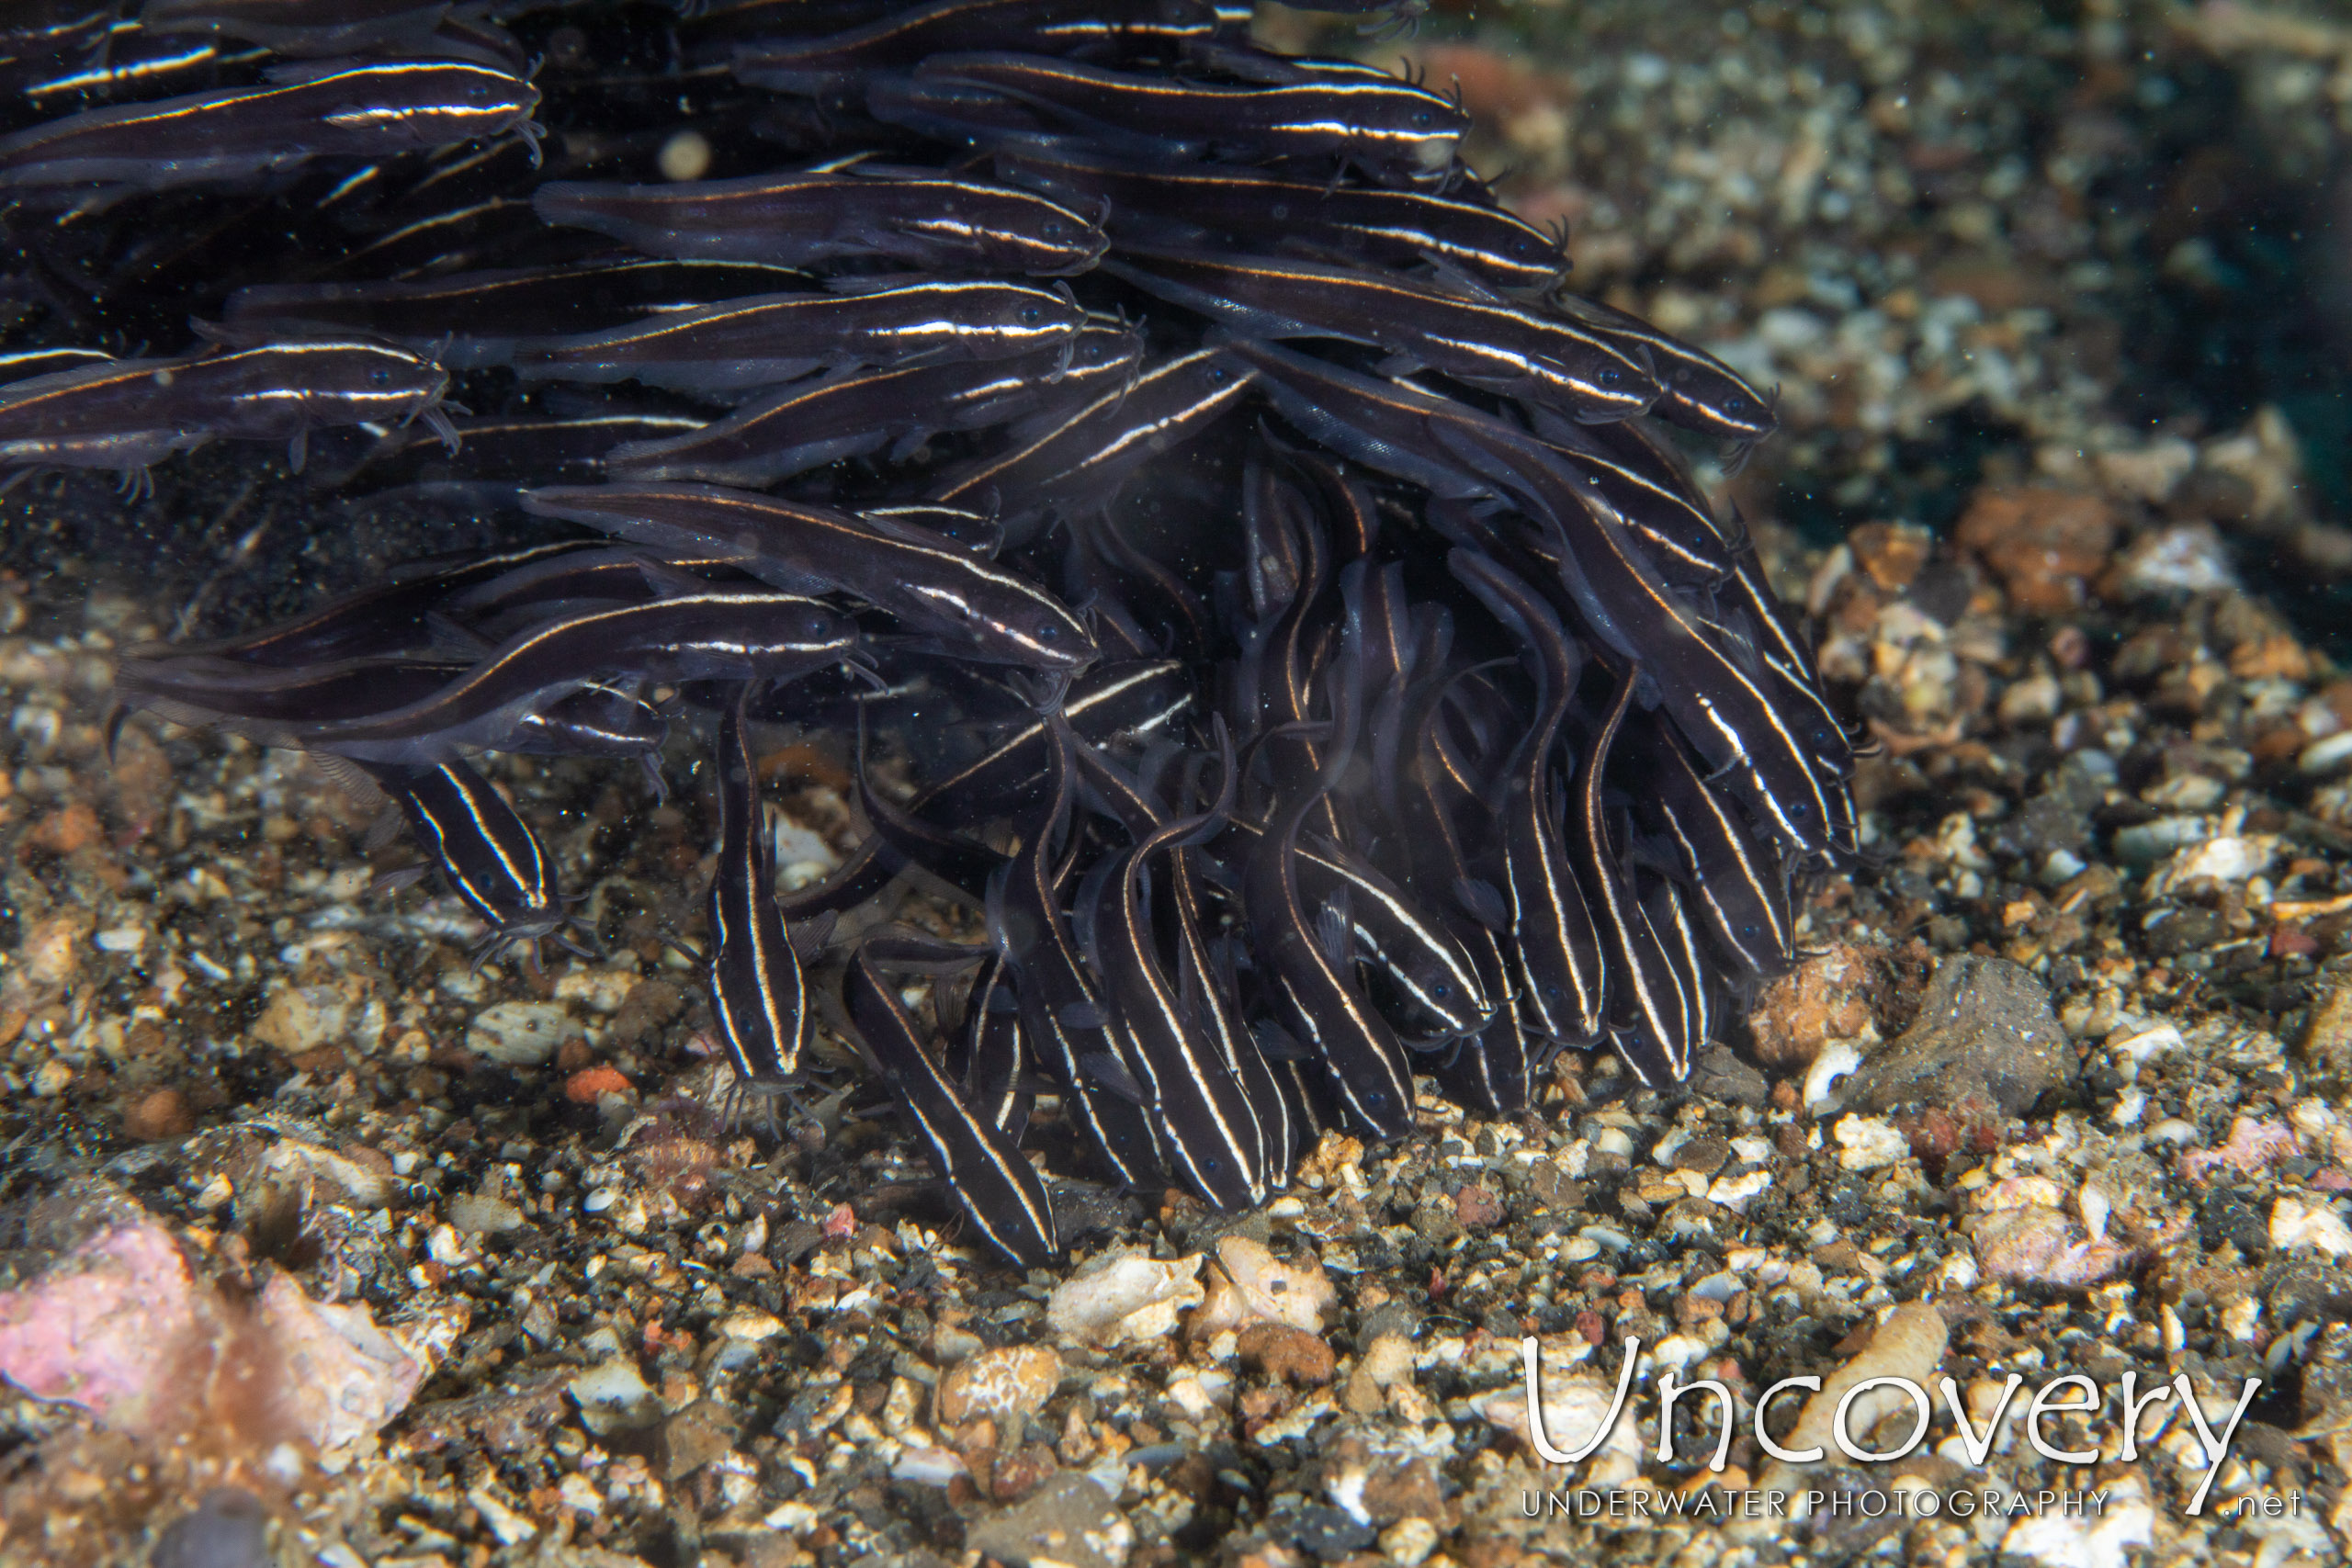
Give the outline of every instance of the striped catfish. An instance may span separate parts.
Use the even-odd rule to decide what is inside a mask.
[[[1050,1201],[1040,1176],[990,1122],[978,1114],[925,1046],[922,1030],[882,970],[906,962],[927,967],[959,956],[977,961],[983,953],[909,932],[869,934],[855,950],[845,970],[842,997],[850,1021],[880,1067],[885,1082],[922,1134],[934,1168],[981,1235],[996,1251],[1020,1268],[1049,1267],[1062,1249]]]
[[[1593,913],[1609,962],[1608,1021],[1610,1036],[1621,1057],[1645,1084],[1661,1089],[1680,1081],[1688,1073],[1692,1044],[1690,1027],[1694,1016],[1703,1016],[1703,1007],[1688,994],[1683,973],[1645,906],[1625,847],[1613,830],[1602,787],[1611,754],[1641,682],[1638,665],[1621,679],[1608,712],[1587,744],[1584,771],[1575,790],[1568,837],[1576,854],[1577,874],[1591,897]]]
[[[90,109],[0,137],[0,186],[75,190],[94,184],[143,190],[254,176],[322,156],[384,156],[517,130],[535,137],[529,118],[540,96],[528,81],[498,67],[464,61],[409,60],[275,66],[268,84]]]
[[[595,229],[646,254],[808,265],[850,259],[882,258],[920,268],[1053,276],[1084,272],[1100,257],[1107,242],[1090,217],[1034,192],[933,170],[885,164],[857,157],[797,170],[732,178],[650,185],[559,181],[538,186],[532,197],[535,211],[552,224]]]
[[[477,967],[514,942],[528,942],[531,962],[537,966],[538,941],[552,935],[570,947],[559,934],[571,919],[559,887],[555,863],[527,823],[488,781],[464,762],[451,761],[427,765],[360,764],[368,776],[391,798],[446,882],[491,929],[472,955]]]
[[[1585,1046],[1599,1042],[1604,1029],[1608,975],[1593,918],[1563,837],[1554,784],[1556,749],[1582,669],[1580,654],[1544,596],[1503,565],[1476,551],[1457,547],[1449,557],[1449,569],[1516,640],[1534,679],[1534,720],[1510,749],[1495,795],[1513,948],[1521,980],[1521,1001],[1540,1036]]]
[[[1337,784],[1354,754],[1360,702],[1361,654],[1349,647],[1336,658],[1331,705],[1333,731],[1321,772],[1310,788],[1298,791],[1269,822],[1242,877],[1242,895],[1260,957],[1283,1004],[1282,1013],[1289,1030],[1318,1056],[1350,1110],[1376,1137],[1400,1136],[1411,1129],[1414,1090],[1403,1047],[1385,1020],[1371,1007],[1354,978],[1344,917],[1331,903],[1311,909],[1304,897],[1296,863],[1300,830],[1309,812]]]
[[[801,958],[776,905],[774,838],[760,795],[756,761],[749,745],[744,715],[752,692],[746,682],[736,703],[721,710],[714,759],[721,834],[706,904],[710,933],[706,978],[713,1019],[734,1071],[736,1092],[762,1097],[783,1093],[795,1076],[809,1022]]]
[[[1437,93],[1383,73],[1366,72],[1284,84],[1228,85],[1122,72],[1061,60],[1007,51],[933,55],[917,67],[916,81],[991,92],[1134,149],[1233,146],[1280,156],[1337,157],[1371,169],[1415,173],[1447,164],[1469,122],[1458,105]]]
[[[812,371],[857,365],[887,367],[929,358],[987,360],[1071,345],[1086,323],[1086,313],[1067,289],[993,280],[881,278],[835,279],[833,292],[758,294],[596,332],[492,340],[492,344],[523,378],[605,383],[632,379],[688,393],[717,394],[776,385]]]
[[[1145,829],[1112,862],[1092,911],[1081,908],[1075,919],[1091,919],[1091,939],[1106,993],[1129,1043],[1147,1111],[1154,1117],[1166,1159],[1212,1207],[1235,1210],[1261,1202],[1268,1191],[1267,1139],[1260,1117],[1283,1118],[1279,1097],[1253,1099],[1234,1058],[1238,1049],[1257,1053],[1212,981],[1190,886],[1170,886],[1166,907],[1175,930],[1158,930],[1142,887],[1147,868],[1164,856],[1155,885],[1190,884],[1186,851],[1216,832],[1234,784],[1228,767],[1226,801],[1198,816],[1172,818]],[[1164,940],[1175,942],[1174,970],[1160,958]]]
[[[797,592],[840,588],[894,615],[911,630],[939,634],[967,657],[1045,670],[1081,669],[1100,657],[1091,634],[1079,617],[1039,585],[919,525],[865,516],[828,506],[716,486],[620,481],[599,486],[548,487],[525,492],[526,511],[577,522],[672,554],[731,554],[735,564],[754,577]]]

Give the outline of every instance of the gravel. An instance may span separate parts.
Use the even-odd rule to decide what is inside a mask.
[[[819,1096],[784,1134],[715,1118],[704,1001],[664,936],[689,929],[714,825],[693,786],[657,806],[635,777],[503,758],[497,780],[544,829],[605,956],[470,965],[478,925],[449,897],[369,890],[407,852],[358,852],[366,816],[297,758],[134,719],[104,756],[113,651],[146,637],[230,628],[494,527],[404,517],[313,528],[315,498],[266,455],[206,450],[164,467],[153,499],[119,500],[106,478],[39,476],[11,491],[0,567],[0,1558],[12,1562],[789,1568],[856,1562],[1487,1568],[1558,1561],[2324,1563],[2352,1542],[2352,680],[2332,606],[2352,559],[2322,400],[2247,378],[2278,312],[2250,276],[2266,201],[2318,190],[2352,135],[2352,31],[2321,7],[1740,6],[1594,4],[1435,14],[1409,43],[1362,43],[1348,19],[1266,11],[1276,41],[1410,56],[1462,86],[1522,209],[1572,222],[1578,285],[1704,343],[1781,394],[1787,430],[1737,475],[1702,472],[1755,526],[1780,586],[1812,613],[1834,698],[1878,743],[1858,783],[1870,863],[1803,890],[1803,966],[1748,1001],[1679,1098],[1635,1089],[1611,1061],[1570,1054],[1530,1115],[1480,1123],[1434,1098],[1395,1145],[1327,1137],[1285,1197],[1252,1216],[1213,1216],[1179,1194],[1057,1193],[1086,1224],[1067,1270],[1016,1275],[973,1247],[877,1094]],[[1805,1520],[1658,1513],[1789,1477],[1755,1435],[1754,1402],[1783,1378],[1822,1379],[1772,1404],[1783,1447],[1869,1376],[1951,1379],[1979,1431],[2007,1377],[2120,1384],[2180,1384],[2218,1422],[2249,1377],[2265,1380],[2218,1469],[2171,1413],[2125,1459],[2112,1414],[2048,1424],[2094,1462],[2047,1460],[2013,1427],[1979,1456],[1939,1398],[1923,1446],[1902,1462],[1811,1464]],[[1709,1399],[1684,1402],[1673,1462],[1657,1461],[1654,1383],[1601,1433],[1624,1339],[1638,1336],[1657,1371],[1721,1382],[1742,1413],[1720,1472]],[[2105,1489],[2103,1511],[1869,1516],[1859,1500],[1927,1487],[1944,1495]],[[806,756],[771,788],[810,868],[850,848],[851,813]],[[1535,1338],[1547,1428],[1602,1439],[1574,1466],[1544,1463],[1530,1438],[1522,1340]],[[1644,1516],[1545,1513],[1546,1493],[1645,1498]],[[820,1031],[822,1075],[854,1087],[846,1048]],[[265,522],[277,544],[232,558],[230,538]]]

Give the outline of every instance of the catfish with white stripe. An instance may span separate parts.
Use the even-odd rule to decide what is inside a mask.
[[[1787,872],[1776,850],[1763,840],[1740,807],[1710,786],[1679,739],[1654,715],[1635,713],[1626,719],[1627,743],[1616,763],[1627,779],[1636,818],[1671,847],[1704,931],[1719,954],[1749,984],[1785,975],[1796,961],[1794,920]]]
[[[1240,671],[1249,678],[1241,696],[1251,711],[1235,716],[1247,733],[1261,739],[1279,798],[1312,786],[1325,754],[1321,744],[1302,733],[1311,716],[1312,688],[1318,669],[1317,640],[1327,623],[1317,612],[1330,578],[1330,553],[1322,513],[1303,487],[1283,474],[1283,466],[1253,462],[1242,476],[1245,547],[1253,564],[1280,558],[1283,570],[1268,577],[1264,592],[1280,595],[1272,617],[1249,629]],[[1341,829],[1328,796],[1309,811],[1302,829],[1338,839]],[[1303,479],[1313,460],[1301,458],[1295,469]]]
[[[1752,537],[1733,552],[1733,573],[1719,594],[1719,615],[1748,628],[1747,634],[1763,665],[1768,687],[1781,695],[1792,725],[1826,785],[1824,793],[1830,807],[1830,852],[1849,860],[1860,852],[1850,793],[1845,786],[1855,773],[1856,755],[1846,728],[1826,702],[1810,649],[1780,600],[1768,584]]]
[[[429,616],[445,603],[475,586],[545,559],[602,547],[597,539],[544,541],[506,550],[472,552],[408,562],[390,568],[385,581],[336,598],[293,617],[251,632],[209,639],[141,645],[128,651],[126,660],[206,656],[287,669],[350,657],[406,651],[430,642]]]
[[[662,438],[631,442],[610,451],[609,467],[636,479],[690,479],[755,488],[808,469],[886,449],[897,458],[938,434],[985,428],[1073,410],[1129,383],[1141,361],[1143,340],[1133,329],[1098,319],[1088,323],[1067,354],[1058,346],[1000,360],[916,365],[851,372],[789,385],[744,405],[725,419]]]
[[[1554,785],[1555,754],[1582,668],[1580,652],[1544,598],[1501,563],[1475,550],[1456,547],[1448,558],[1449,569],[1517,642],[1535,684],[1533,723],[1514,742],[1501,767],[1500,787],[1490,799],[1498,819],[1513,952],[1521,979],[1520,1000],[1537,1034],[1571,1044],[1589,1045],[1600,1040],[1605,1023],[1608,976],[1594,920],[1562,834]]]
[[[999,149],[995,163],[1000,177],[1076,201],[1101,199],[1112,203],[1105,226],[1119,238],[1172,238],[1171,225],[1208,231],[1246,248],[1263,250],[1295,245],[1342,254],[1369,265],[1410,267],[1435,257],[1503,288],[1544,288],[1557,280],[1568,267],[1557,239],[1499,207],[1422,191],[1316,182],[1239,166],[1122,160],[1091,149],[1062,143],[1016,142]]]
[[[802,964],[776,905],[774,836],[760,796],[757,765],[748,741],[744,715],[752,692],[748,682],[734,704],[721,710],[715,758],[721,835],[706,905],[710,931],[706,978],[713,1018],[732,1066],[739,1092],[770,1096],[783,1091],[796,1073],[809,1023]]]
[[[1001,280],[837,278],[831,293],[783,293],[751,297],[582,334],[524,337],[506,345],[505,360],[525,378],[604,383],[632,379],[690,393],[712,394],[779,384],[812,371],[857,365],[890,367],[924,359],[992,360],[1074,344],[1087,315],[1068,291]]]
[[[299,470],[308,432],[323,426],[424,421],[455,450],[458,438],[439,403],[448,386],[447,373],[425,358],[389,344],[351,338],[234,346],[179,358],[114,360],[0,386],[0,467],[84,467],[141,471],[169,455],[219,438],[288,441]]]
[[[795,268],[753,263],[623,257],[555,265],[443,273],[424,278],[249,286],[229,295],[222,316],[232,327],[298,338],[364,333],[435,354],[453,371],[504,363],[519,338],[602,331],[737,299],[807,288],[811,279]]]
[[[1735,444],[1735,465],[1753,445],[1770,436],[1779,426],[1771,402],[1716,357],[1629,314],[1596,301],[1562,292],[1549,299],[1550,309],[1575,318],[1586,328],[1643,355],[1655,366],[1661,394],[1650,411],[1657,418],[1679,427],[1724,438]]]
[[[1374,1002],[1409,1043],[1420,1048],[1481,1031],[1491,1021],[1497,1006],[1464,942],[1418,896],[1395,883],[1374,864],[1329,840],[1304,835],[1296,847],[1296,873],[1304,900],[1311,908],[1333,905],[1342,909]],[[1235,860],[1247,861],[1262,837],[1261,826],[1236,817],[1227,824],[1220,848],[1229,844]]]
[[[703,416],[657,409],[615,406],[591,411],[526,412],[452,420],[460,445],[453,454],[420,431],[386,431],[339,482],[338,489],[363,483],[371,500],[401,484],[483,486],[486,494],[503,490],[502,505],[522,482],[589,483],[611,473],[611,455],[623,446],[678,437],[705,428],[709,422]]]
[[[1073,735],[1058,709],[1043,714],[1046,799],[1033,821],[1023,821],[1023,841],[1010,868],[987,890],[989,938],[1016,971],[1023,1035],[1037,1060],[1059,1079],[1065,1093],[1065,1108],[1084,1140],[1123,1186],[1148,1191],[1164,1182],[1166,1174],[1151,1123],[1135,1099],[1131,1051],[1065,914],[1075,858],[1073,813],[1077,795]]]
[[[383,51],[390,45],[401,52],[421,49],[429,53],[434,31],[449,10],[448,0],[340,0],[333,6],[319,6],[314,0],[144,0],[137,14],[141,28],[150,34],[216,33],[261,44],[286,57],[322,58]]]
[[[1636,421],[1589,426],[1538,410],[1532,420],[1536,433],[1620,520],[1653,568],[1671,586],[1711,592],[1725,581],[1733,570],[1731,544],[1714,520],[1704,498],[1676,471],[1647,460],[1648,446],[1625,441],[1619,434]]]
[[[1214,835],[1232,800],[1236,780],[1229,747],[1223,797],[1203,815],[1173,818],[1145,829],[1113,863],[1092,914],[1092,940],[1109,998],[1131,1046],[1146,1109],[1156,1120],[1162,1151],[1169,1162],[1211,1206],[1230,1211],[1262,1201],[1269,1188],[1267,1136],[1260,1117],[1285,1119],[1278,1096],[1252,1104],[1233,1053],[1257,1050],[1216,991],[1189,890],[1176,887],[1161,903],[1177,926],[1171,933],[1156,930],[1142,882],[1155,857],[1167,857],[1157,879],[1180,884],[1191,880],[1185,851]],[[1174,974],[1161,958],[1162,942],[1174,942]]]
[[[1091,268],[1107,244],[1090,217],[1031,191],[930,170],[848,158],[808,169],[657,185],[555,181],[537,187],[533,209],[550,224],[595,229],[648,255],[755,261],[798,266],[878,256],[914,267],[999,274],[1070,275]]]
[[[1286,1188],[1295,1149],[1284,1089],[1238,1007],[1232,965],[1219,957],[1204,935],[1212,923],[1201,897],[1200,857],[1189,843],[1169,849],[1167,874],[1151,874],[1151,910],[1142,922],[1150,933],[1170,933],[1150,947],[1174,964],[1178,1017],[1188,1017],[1207,1034],[1253,1120],[1258,1137],[1258,1169],[1270,1190]],[[1100,747],[1078,747],[1076,754],[1091,799],[1120,819],[1135,844],[1157,832],[1162,814],[1159,801],[1129,771],[1113,762]],[[1222,720],[1214,720],[1223,768],[1217,820],[1229,821],[1235,761]],[[1098,953],[1105,948],[1100,907],[1096,925]],[[1168,983],[1164,974],[1150,977],[1163,989]]]
[[[1634,874],[1640,902],[1679,983],[1685,1007],[1686,1026],[1681,1043],[1685,1060],[1705,1048],[1710,1039],[1719,976],[1707,961],[1702,942],[1691,908],[1692,898],[1677,881],[1636,864]]]
[[[1327,337],[1375,345],[1393,355],[1399,368],[1429,367],[1474,386],[1555,407],[1571,417],[1598,421],[1642,413],[1657,395],[1657,385],[1641,361],[1571,324],[1491,295],[1473,297],[1386,273],[1285,257],[1238,255],[1201,250],[1124,245],[1102,268],[1136,287],[1247,334],[1267,337]]]
[[[1112,389],[1067,419],[998,456],[978,459],[944,476],[928,492],[929,500],[976,505],[985,497],[1001,496],[1009,545],[1023,545],[1048,513],[1071,514],[1105,503],[1139,466],[1202,433],[1242,399],[1252,379],[1248,368],[1216,348],[1203,348],[1152,366],[1125,387]]]
[[[1410,175],[1444,166],[1470,122],[1456,102],[1393,76],[1372,73],[1280,85],[1216,85],[1172,77],[1125,73],[1040,56],[1005,51],[933,55],[917,67],[916,82],[987,89],[1139,152],[1157,145],[1170,152],[1215,146],[1286,157],[1336,157],[1374,171]]]
[[[321,156],[379,157],[520,130],[527,137],[540,95],[526,80],[494,67],[454,60],[274,66],[269,84],[97,108],[30,127],[0,139],[0,186],[62,189],[82,197],[81,187],[95,185],[151,191],[191,184],[253,177]]]
[[[1702,615],[1665,582],[1630,541],[1618,513],[1574,479],[1558,457],[1534,437],[1506,422],[1433,398],[1424,424],[1435,445],[1488,480],[1539,524],[1532,547],[1545,555],[1584,631],[1624,666],[1644,667],[1680,732],[1713,768],[1725,771],[1761,817],[1800,850],[1825,852],[1831,811],[1821,777],[1777,696],[1724,647]]]
[[[368,717],[405,703],[425,700],[468,671],[467,660],[427,654],[360,657],[292,668],[249,664],[201,655],[123,660],[114,686],[118,712],[146,711],[178,724],[216,727],[266,746],[300,747],[305,735],[321,723]],[[513,714],[508,729],[489,737],[484,749],[546,754],[645,757],[658,750],[667,734],[666,721],[657,710],[628,693],[594,682]]]
[[[1209,36],[1216,25],[1216,9],[1202,0],[1165,0],[1150,6],[1072,4],[1070,0],[933,0],[899,8],[863,25],[813,38],[765,40],[741,46],[733,53],[732,73],[747,85],[784,93],[820,94],[844,89],[875,73],[905,69],[944,51],[1017,47],[1051,54],[1117,56]]]
[[[1310,909],[1301,889],[1296,863],[1300,830],[1309,812],[1335,785],[1353,758],[1361,697],[1361,657],[1351,639],[1334,660],[1330,704],[1333,733],[1313,787],[1298,791],[1270,821],[1244,870],[1241,894],[1261,964],[1267,969],[1288,1029],[1318,1056],[1350,1110],[1378,1138],[1404,1135],[1412,1126],[1414,1090],[1404,1051],[1390,1027],[1369,1004],[1354,979],[1345,919],[1333,905]]]
[[[857,629],[848,617],[812,599],[770,592],[682,592],[652,603],[570,615],[514,636],[437,693],[371,716],[298,727],[293,743],[366,761],[443,761],[466,750],[486,747],[511,731],[518,716],[607,675],[635,675],[656,681],[794,679],[848,658],[857,647]]]
[[[1464,942],[1475,952],[1476,967],[1491,989],[1503,998],[1485,1030],[1464,1037],[1433,1065],[1431,1072],[1451,1097],[1490,1117],[1509,1116],[1525,1108],[1532,1097],[1534,1070],[1559,1048],[1555,1042],[1534,1039],[1537,1031],[1510,978],[1510,964],[1500,938],[1474,920],[1457,918],[1453,920]]]
[[[967,992],[964,1020],[949,1042],[944,1064],[948,1077],[960,1087],[966,1102],[996,1130],[1008,1146],[1017,1145],[1028,1124],[1035,1096],[1021,1016],[1015,971],[1002,953],[990,951]]]
[[[978,1115],[924,1046],[923,1032],[881,970],[896,963],[929,966],[957,956],[978,960],[983,953],[905,931],[871,934],[859,944],[844,971],[843,998],[850,1022],[882,1070],[885,1082],[923,1135],[934,1168],[986,1240],[1002,1256],[1023,1269],[1048,1267],[1059,1257],[1061,1248],[1049,1198],[1038,1174],[991,1122]]]
[[[766,582],[801,592],[840,588],[894,615],[910,629],[941,635],[967,657],[1047,671],[1083,668],[1101,653],[1084,623],[1043,588],[919,525],[863,516],[831,507],[714,486],[623,482],[586,487],[549,487],[525,492],[525,510],[586,525],[664,551],[702,557],[732,554],[736,566]]]
[[[528,942],[536,966],[538,940],[555,934],[570,922],[553,862],[527,823],[487,780],[465,763],[453,761],[424,766],[360,764],[395,803],[445,880],[491,929],[473,954],[476,966],[514,942]]]
[[[1566,831],[1607,955],[1609,976],[1608,1021],[1610,1039],[1623,1059],[1646,1085],[1662,1089],[1682,1080],[1689,1069],[1692,1006],[1677,964],[1644,906],[1623,847],[1612,832],[1602,784],[1613,746],[1635,698],[1641,673],[1638,665],[1623,677],[1606,716],[1587,743],[1584,771],[1573,793],[1572,815]]]
[[[1003,811],[1033,804],[1049,789],[1046,725],[1032,714],[978,759],[925,789],[906,810],[947,828],[968,828]],[[1079,674],[1066,693],[1064,713],[1078,736],[1098,744],[1116,739],[1147,738],[1168,728],[1192,704],[1181,664],[1154,659],[1099,664]],[[785,896],[787,912],[795,916],[850,908],[880,893],[907,864],[879,832],[868,837],[831,876]]]

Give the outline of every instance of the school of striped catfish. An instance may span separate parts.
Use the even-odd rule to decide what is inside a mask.
[[[542,520],[526,544],[413,562],[287,622],[127,654],[117,707],[302,751],[401,826],[488,929],[480,954],[550,941],[594,952],[539,835],[468,758],[510,751],[641,763],[656,794],[673,734],[706,737],[718,841],[698,932],[677,912],[740,1097],[780,1097],[801,1082],[816,1022],[835,1019],[903,1110],[979,1239],[1029,1267],[1061,1252],[1050,1187],[1023,1143],[1056,1122],[1057,1172],[1236,1210],[1266,1201],[1325,1129],[1386,1140],[1412,1127],[1419,1077],[1482,1116],[1522,1111],[1558,1051],[1611,1049],[1640,1083],[1675,1086],[1739,1000],[1794,962],[1792,883],[1854,860],[1853,749],[1743,526],[1711,504],[1684,455],[1713,443],[1734,463],[1775,429],[1771,400],[1709,354],[1574,291],[1561,239],[1514,216],[1463,161],[1457,97],[1380,67],[1261,50],[1243,8],[1200,0],[705,0],[690,7],[557,0],[40,0],[0,22],[0,186],[28,310],[0,365],[0,468],[115,469],[134,492],[176,454],[216,440],[279,443],[322,498],[385,493]],[[830,737],[848,760],[866,837],[823,881],[783,887],[759,757],[786,728]],[[877,916],[909,883],[970,907],[988,940],[960,944]],[[910,800],[872,783],[874,730],[912,760]],[[1409,28],[1413,11],[1319,0],[1379,34]]]

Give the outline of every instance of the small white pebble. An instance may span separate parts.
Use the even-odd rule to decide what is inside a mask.
[[[673,135],[664,141],[658,154],[658,168],[664,178],[675,182],[699,180],[707,174],[712,161],[712,149],[707,139],[695,131],[683,130]]]
[[[1860,1053],[1855,1043],[1848,1040],[1830,1040],[1823,1045],[1811,1065],[1806,1077],[1804,1092],[1807,1111],[1816,1111],[1834,1108],[1837,1102],[1835,1086],[1838,1080],[1852,1073],[1860,1064]]]
[[[94,942],[100,950],[111,953],[136,953],[143,947],[146,938],[145,929],[136,926],[124,926],[97,932]]]
[[[1895,1163],[1909,1156],[1909,1142],[1892,1123],[1878,1118],[1848,1115],[1833,1127],[1833,1135],[1841,1147],[1838,1159],[1842,1169],[1857,1172],[1879,1168]]]

